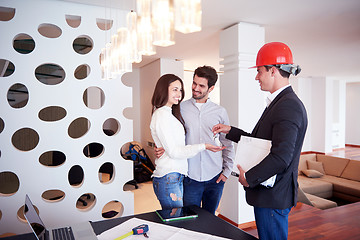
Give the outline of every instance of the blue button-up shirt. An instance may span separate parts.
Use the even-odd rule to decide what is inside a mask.
[[[192,98],[181,103],[181,112],[185,122],[186,134],[186,144],[191,144],[208,143],[216,145],[213,136],[212,127],[215,125],[220,123],[230,125],[228,115],[225,108],[214,103],[209,99],[202,106],[200,111],[196,105],[195,106],[196,100]],[[233,168],[233,160],[235,155],[232,141],[225,138],[225,134],[220,134],[219,139],[222,145],[227,147],[225,149],[219,152],[203,151],[193,157],[188,159],[189,170],[188,171],[188,176],[192,179],[198,181],[209,181],[221,172],[227,177],[229,177]]]

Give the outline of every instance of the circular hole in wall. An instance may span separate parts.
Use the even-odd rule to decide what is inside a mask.
[[[96,198],[94,194],[90,193],[86,193],[82,195],[78,198],[78,199],[76,203],[76,207],[78,210],[87,211],[94,207],[94,206],[96,202]]]
[[[98,28],[102,30],[107,30],[111,29],[111,28],[113,24],[113,20],[105,19],[97,18],[96,21]]]
[[[123,215],[124,209],[123,205],[121,202],[114,200],[109,202],[103,207],[102,212],[102,217],[105,218],[110,219],[108,218],[120,217]]]
[[[40,110],[38,114],[39,119],[50,122],[57,121],[63,119],[66,115],[67,113],[65,109],[59,106],[48,106],[50,107],[46,107]]]
[[[83,153],[86,157],[90,158],[94,158],[99,156],[104,152],[104,148],[102,144],[94,142],[87,145],[83,148]]]
[[[131,142],[126,142],[128,143],[124,143],[120,149],[120,155],[126,160],[132,160],[132,157],[130,153],[130,147],[129,149]],[[135,161],[136,157],[134,154],[134,159]]]
[[[112,136],[116,134],[120,131],[120,124],[117,120],[113,118],[108,118],[103,124],[103,132],[108,136]]]
[[[73,47],[74,51],[80,54],[85,54],[89,53],[92,49],[93,47],[93,43],[92,39],[88,36],[80,36],[74,40],[73,43]]]
[[[69,170],[68,175],[68,180],[70,185],[74,187],[79,187],[83,183],[84,177],[84,172],[81,166],[77,165],[75,165]]]
[[[52,202],[56,202],[60,201],[65,198],[65,193],[63,191],[56,189],[52,189],[54,190],[48,190],[44,192],[43,191],[42,198],[46,201]]]
[[[106,162],[100,167],[99,172],[99,179],[101,183],[106,183],[110,182],[113,178],[114,174],[114,165],[112,163],[108,162]]]
[[[135,141],[130,141],[132,142],[128,142],[124,143],[120,149],[120,155],[126,160],[131,160],[133,161],[138,160],[139,162],[139,158],[143,159],[148,158],[144,150],[139,142]]]
[[[21,221],[26,222],[27,222],[26,217],[25,219],[24,213],[25,205],[23,205],[23,206],[19,208],[17,212],[17,216]],[[38,210],[37,206],[34,205],[35,210],[37,213],[38,215],[39,213],[39,208]]]
[[[71,15],[65,15],[66,21],[68,25],[74,28],[77,28],[81,23],[81,16]]]
[[[50,38],[57,38],[62,35],[62,30],[57,26],[53,24],[45,23],[44,24],[40,24],[38,28],[38,31],[42,36]]]
[[[15,173],[8,171],[3,171],[5,172],[0,172],[0,180],[1,178],[0,185],[0,196],[10,196],[14,194],[18,191],[20,184],[19,178],[18,177]]]
[[[65,72],[63,68],[56,64],[50,63],[48,64],[43,64],[39,66],[35,69],[35,77],[42,83],[48,85],[55,85],[61,83],[65,78]]]
[[[28,90],[26,86],[20,83],[15,83],[17,84],[12,85],[8,91],[7,95],[7,99],[10,106],[14,108],[21,108],[26,106],[28,102],[29,96]]]
[[[39,137],[38,133],[34,130],[30,128],[23,128],[18,130],[13,134],[12,139],[12,143],[16,149],[24,151],[29,151],[33,149],[38,145],[39,141]]]
[[[35,43],[32,37],[27,34],[23,33],[21,33],[16,36],[13,41],[13,48],[18,52],[22,54],[26,54],[30,53],[34,50],[35,46]]]
[[[58,166],[64,163],[66,159],[66,158],[65,154],[59,151],[46,151],[48,152],[44,152],[39,158],[39,162],[43,165],[46,166]]]
[[[15,66],[14,65],[11,61],[4,59],[0,59],[0,77],[7,77],[13,74],[15,70]]]
[[[0,7],[0,21],[8,21],[12,19],[13,18],[15,14],[15,10],[14,8]]]
[[[87,118],[83,117],[79,117],[71,122],[68,128],[68,135],[72,138],[79,138],[83,136],[87,133],[90,128],[90,122]]]
[[[17,212],[17,217],[23,222],[27,222],[26,218],[25,220],[24,211],[24,205],[20,207]],[[39,211],[37,210],[39,209],[35,208],[37,212]]]
[[[74,74],[75,78],[81,80],[86,78],[90,73],[90,66],[86,64],[81,64],[83,65],[78,66],[75,71]]]
[[[3,120],[0,116],[0,134],[4,129],[5,125]]]
[[[97,109],[101,108],[104,104],[105,96],[103,90],[98,87],[89,87],[84,91],[83,98],[84,103],[88,108],[93,109]]]

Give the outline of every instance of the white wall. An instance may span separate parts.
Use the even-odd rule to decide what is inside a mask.
[[[24,204],[25,194],[29,194],[30,198],[37,207],[47,227],[57,227],[88,220],[103,220],[102,211],[106,203],[117,200],[122,206],[119,216],[134,214],[134,200],[133,193],[123,191],[124,184],[133,178],[133,164],[120,156],[120,149],[123,144],[133,139],[133,128],[132,121],[124,116],[124,109],[132,107],[132,89],[121,82],[120,78],[105,81],[101,79],[99,60],[100,51],[105,45],[105,33],[96,26],[96,18],[106,18],[103,8],[66,2],[37,0],[28,1],[14,0],[1,0],[1,6],[16,9],[15,16],[12,20],[0,23],[0,46],[1,58],[10,60],[15,66],[15,72],[10,76],[1,78],[0,85],[0,115],[6,126],[0,134],[1,161],[0,172],[12,171],[20,180],[19,188],[14,194],[0,195],[0,234],[8,232],[19,233],[30,232],[29,226],[18,218],[17,212]],[[60,65],[66,73],[64,81],[59,84],[50,86],[39,82],[33,74],[36,67],[45,63],[54,63]],[[40,136],[39,142],[34,149],[27,151],[16,150],[11,142],[13,133],[24,126],[34,129]],[[11,85],[18,82],[26,85],[29,91],[29,101],[25,107],[18,109],[11,108],[7,101],[7,91]],[[104,105],[98,109],[87,108],[83,101],[83,93],[87,88],[93,86],[101,88],[105,96]],[[26,33],[35,40],[35,50],[29,54],[20,54],[15,51],[12,45],[14,37],[20,33]],[[71,122],[78,117],[86,117],[90,122],[89,131],[82,137],[76,139],[70,138],[67,131]],[[39,163],[39,156],[49,150],[57,150],[66,154],[66,160],[62,165],[55,167],[45,166]],[[39,111],[48,106],[61,106],[68,112],[60,121],[46,122],[38,118]],[[73,40],[82,35],[90,37],[93,42],[93,49],[87,54],[82,55],[75,52],[72,47]],[[80,165],[84,171],[84,182],[78,187],[74,187],[69,184],[68,177],[69,169],[75,165]],[[51,23],[63,30],[59,38],[47,38],[38,33],[38,26],[44,23]],[[114,167],[114,178],[106,184],[99,181],[99,167],[106,162],[111,162]],[[98,142],[104,146],[104,152],[96,158],[88,158],[83,153],[83,148],[91,142]],[[108,136],[103,133],[102,125],[108,118],[114,118],[120,123],[121,129],[116,135]],[[86,193],[92,193],[97,198],[93,206],[85,210],[76,209],[77,198]],[[41,197],[43,192],[57,188],[65,193],[65,197],[59,201],[48,201]],[[74,77],[76,67],[85,63],[90,66],[91,71],[87,78],[79,80]],[[66,15],[81,16],[81,23],[76,29],[66,23]],[[125,15],[121,11],[116,15],[120,17]]]

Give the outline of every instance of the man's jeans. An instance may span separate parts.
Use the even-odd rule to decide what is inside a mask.
[[[179,173],[173,172],[159,178],[154,176],[153,180],[153,185],[154,191],[161,205],[162,209],[170,209],[179,207],[183,207],[183,183],[184,175],[183,175]]]
[[[291,207],[283,210],[279,209],[264,208],[254,207],[255,218],[259,239],[264,240],[283,240],[287,239],[288,235],[288,215],[291,209]]]
[[[223,180],[216,184],[216,181],[219,177],[221,173],[212,179],[208,181],[200,182],[194,180],[189,178],[190,177],[185,177],[184,182],[184,206],[196,205],[200,207],[202,201],[202,208],[215,215],[215,211],[219,204],[224,186]]]

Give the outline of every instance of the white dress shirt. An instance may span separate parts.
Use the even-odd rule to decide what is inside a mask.
[[[204,104],[197,104],[194,98],[181,102],[181,112],[185,122],[186,132],[186,144],[211,143],[209,144],[218,145],[213,137],[212,127],[219,123],[229,125],[229,119],[225,108],[214,103],[209,98]],[[223,150],[218,152],[204,151],[188,159],[189,165],[189,178],[201,182],[210,180],[221,172],[227,177],[230,176],[233,166],[233,161],[235,154],[232,141],[225,138],[225,134],[220,134],[219,139],[222,145],[227,147]]]

